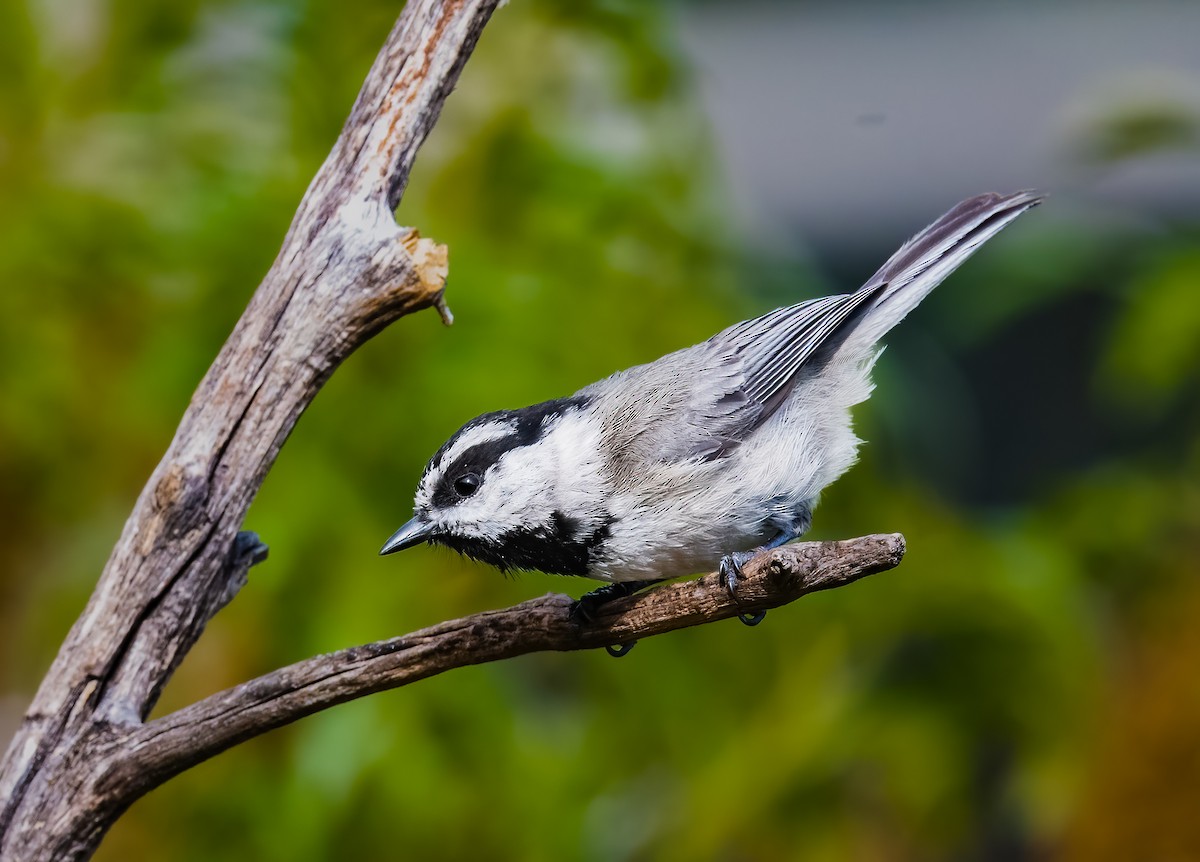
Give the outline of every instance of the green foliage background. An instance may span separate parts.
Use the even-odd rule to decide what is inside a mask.
[[[138,802],[104,843],[99,859],[811,859],[1200,858],[1200,636],[1200,449],[1197,445],[1200,237],[1195,220],[1146,230],[1056,217],[1045,206],[980,255],[896,335],[858,424],[869,441],[859,466],[829,492],[816,520],[818,538],[902,529],[911,549],[900,571],[795,604],[752,631],[730,622],[648,641],[621,663],[601,653],[539,656],[466,670],[332,710],[217,757]],[[619,0],[529,1],[500,10],[421,156],[398,218],[451,247],[451,330],[427,313],[392,326],[344,365],[302,420],[247,519],[272,547],[247,589],[216,620],[166,692],[160,712],[300,658],[581,583],[530,575],[512,581],[433,549],[377,559],[377,546],[407,515],[423,461],[467,417],[562,394],[792,298],[852,288],[794,260],[751,255],[733,220],[669,7]],[[8,0],[0,11],[0,731],[13,729],[59,642],[85,601],[137,492],[165,447],[196,383],[271,261],[305,185],[325,155],[398,8],[393,2],[116,0],[103,4]],[[1100,131],[1082,159],[1120,160],[1164,143],[1135,121]],[[1175,122],[1169,146],[1196,148],[1196,136]],[[893,248],[863,248],[862,277]]]

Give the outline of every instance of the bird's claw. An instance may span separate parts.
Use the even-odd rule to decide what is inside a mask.
[[[606,645],[605,648],[609,655],[615,658],[621,658],[627,655],[636,645],[637,640],[619,644]]]
[[[752,557],[755,552],[735,552],[725,555],[719,563],[719,579],[734,602],[738,603],[736,592],[738,583],[743,576],[742,565]],[[737,618],[745,625],[751,627],[756,626],[764,620],[766,615],[765,611],[754,613],[738,613]]]
[[[630,595],[642,582],[618,582],[605,585],[589,592],[580,597],[570,608],[569,617],[573,622],[594,623],[600,606],[612,601]]]
[[[606,602],[622,597],[628,594],[620,589],[611,589],[616,585],[609,585],[588,593],[583,596],[572,605],[569,611],[569,618],[572,622],[587,624],[595,622],[597,609]],[[625,643],[606,645],[605,649],[608,654],[614,658],[621,658],[627,655],[637,644],[636,640]]]
[[[601,606],[614,600],[632,595],[638,591],[653,585],[658,581],[630,581],[607,584],[584,595],[571,606],[568,616],[571,621],[577,624],[590,624],[596,621],[598,611]],[[614,658],[622,658],[630,652],[638,641],[634,640],[627,643],[608,645],[604,649]]]
[[[719,564],[719,570],[720,582],[732,598],[736,598],[736,591],[738,583],[743,576],[742,565],[753,555],[747,552],[733,552],[722,557]]]
[[[581,597],[572,604],[569,610],[568,617],[571,622],[589,624],[594,622],[596,618],[596,611],[602,602],[596,600],[591,592]]]

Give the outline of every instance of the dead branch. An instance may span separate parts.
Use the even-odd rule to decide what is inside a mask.
[[[134,798],[123,788],[104,781],[119,745],[150,711],[167,680],[212,617],[236,592],[245,574],[234,541],[248,507],[295,422],[331,373],[353,350],[398,317],[441,302],[447,266],[445,248],[397,225],[393,216],[417,150],[436,118],[498,0],[410,0],[375,62],[339,138],[305,194],[275,262],[191,400],[170,447],[140,495],[85,610],[71,629],[0,765],[0,859],[81,859],[89,857],[109,825]]]

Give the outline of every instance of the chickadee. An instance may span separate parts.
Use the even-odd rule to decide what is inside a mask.
[[[608,377],[566,397],[523,408],[489,413],[467,422],[430,459],[416,492],[414,517],[391,536],[379,553],[388,554],[429,541],[502,569],[530,569],[609,581],[608,595],[624,595],[658,580],[719,568],[725,586],[734,594],[742,564],[758,551],[787,543],[807,532],[820,492],[853,465],[860,440],[852,432],[850,407],[870,397],[870,371],[881,350],[876,343],[979,247],[1043,198],[1032,192],[980,195],[960,203],[904,245],[863,287],[853,293],[805,301],[730,327],[702,343]],[[751,625],[762,617],[742,618]]]

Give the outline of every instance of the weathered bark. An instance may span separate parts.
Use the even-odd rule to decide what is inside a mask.
[[[339,139],[304,196],[280,253],[194,395],[168,450],[138,499],[87,606],[69,633],[0,765],[0,860],[87,859],[116,818],[139,796],[193,764],[265,731],[341,702],[457,667],[540,650],[566,650],[608,645],[781,604],[898,564],[904,546],[898,535],[780,549],[749,565],[736,606],[710,576],[613,603],[591,624],[567,619],[568,598],[553,596],[293,665],[150,722],[145,721],[166,682],[211,619],[244,586],[247,570],[266,553],[253,534],[237,534],[247,509],[294,424],[326,379],[351,352],[396,318],[433,305],[448,319],[442,296],[447,268],[445,248],[397,225],[393,215],[418,150],[498,0],[410,0],[372,68]]]
[[[95,753],[115,749],[149,712],[167,679],[215,612],[235,593],[245,568],[230,562],[234,540],[249,504],[295,422],[329,375],[353,350],[398,317],[440,302],[446,273],[446,249],[396,224],[393,214],[417,152],[498,0],[411,0],[371,70],[340,137],[306,193],[274,263],[192,399],[170,447],[138,499],[87,606],[58,653],[0,767],[0,855],[4,858],[86,858],[112,820],[131,800],[127,794],[99,791],[110,763]]]

